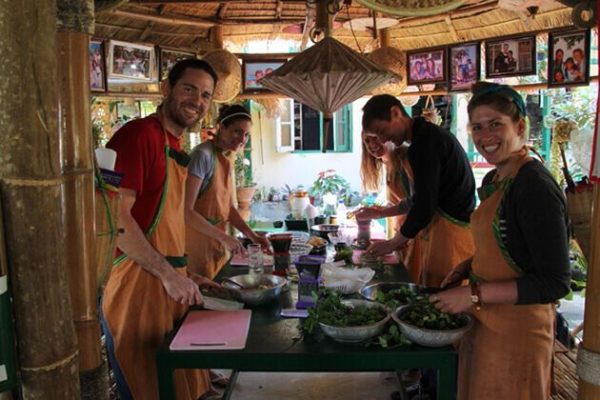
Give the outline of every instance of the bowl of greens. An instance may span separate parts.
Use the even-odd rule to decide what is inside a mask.
[[[423,346],[432,347],[440,347],[452,344],[461,338],[473,325],[474,320],[472,316],[468,314],[452,314],[444,313],[435,308],[433,304],[428,301],[426,297],[419,297],[411,304],[399,307],[392,315],[392,317],[399,327],[402,333],[412,342]]]
[[[413,302],[419,293],[420,286],[412,283],[404,282],[381,282],[365,286],[360,290],[360,294],[363,298],[383,304],[391,310],[394,310],[403,305],[409,304]]]
[[[365,341],[382,333],[387,323],[390,319],[389,309],[381,304],[364,300],[352,299],[348,300],[342,300],[331,308],[327,310],[321,310],[319,314],[319,325],[324,333],[336,341],[344,343],[359,343]]]

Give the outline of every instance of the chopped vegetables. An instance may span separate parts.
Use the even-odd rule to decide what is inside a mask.
[[[400,319],[412,325],[422,328],[436,330],[447,330],[460,328],[466,325],[466,321],[459,315],[454,315],[442,312],[435,308],[434,304],[429,302],[427,297],[421,296],[417,296],[411,304],[412,307],[404,314],[400,316]]]

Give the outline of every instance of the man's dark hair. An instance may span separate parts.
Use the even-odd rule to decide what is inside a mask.
[[[176,63],[171,69],[168,75],[169,84],[173,87],[182,76],[186,69],[190,68],[197,69],[201,70],[207,73],[213,78],[215,86],[216,86],[218,79],[217,75],[215,71],[206,61],[197,59],[185,59]]]
[[[375,120],[391,121],[391,108],[395,106],[399,107],[404,116],[409,117],[401,102],[395,96],[384,94],[380,95],[374,96],[367,102],[363,108],[362,126],[363,130],[368,130],[370,124]]]

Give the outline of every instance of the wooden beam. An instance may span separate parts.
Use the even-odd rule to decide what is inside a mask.
[[[109,13],[115,16],[138,19],[139,19],[172,25],[183,25],[204,28],[209,28],[217,24],[217,22],[199,18],[179,17],[174,17],[145,14],[121,10],[114,10]]]
[[[152,33],[152,30],[154,26],[155,22],[151,21],[149,21],[139,38],[139,41],[145,41],[148,36]]]
[[[232,4],[248,4],[251,2],[248,0],[170,0],[139,0],[137,1],[131,1],[129,2],[142,5],[154,5],[158,4],[171,5],[183,4],[188,5],[199,4],[221,4],[225,3]],[[289,4],[305,4],[307,1],[299,0],[280,0],[284,3]],[[261,1],[252,1],[252,4],[261,3]],[[262,3],[271,3],[268,1],[262,1]]]
[[[279,19],[280,19],[282,14],[283,8],[283,4],[281,0],[277,0],[276,11],[276,18]]]
[[[283,17],[279,19],[275,19],[271,17],[262,18],[254,16],[247,19],[238,17],[234,19],[226,19],[216,20],[206,19],[167,15],[162,16],[151,14],[146,14],[120,10],[115,10],[110,12],[111,15],[142,20],[171,25],[183,25],[204,28],[210,28],[216,25],[229,25],[252,24],[262,24],[266,25],[283,24],[287,24],[302,23],[304,19],[292,16],[290,17]]]

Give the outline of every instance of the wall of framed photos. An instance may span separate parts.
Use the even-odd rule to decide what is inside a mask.
[[[481,79],[492,80],[508,78],[541,75],[540,83],[545,83],[550,87],[562,87],[586,85],[590,82],[591,58],[591,42],[592,36],[590,30],[565,29],[547,33],[533,34],[495,38],[482,42],[459,43],[447,46],[415,50],[407,52],[407,84],[420,86],[435,84],[437,88],[446,87],[448,92],[468,91],[471,85]],[[537,48],[540,42],[544,44],[545,54],[541,54]]]

